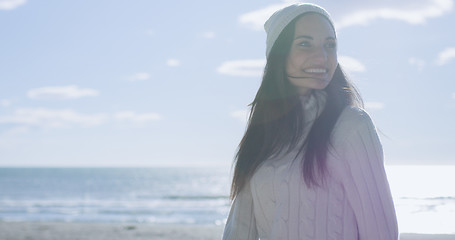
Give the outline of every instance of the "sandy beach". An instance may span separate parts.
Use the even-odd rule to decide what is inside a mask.
[[[97,223],[50,223],[26,222],[18,223],[0,222],[0,239],[3,240],[183,240],[208,240],[221,239],[223,226],[189,225],[162,225],[140,224],[119,224]]]
[[[183,239],[188,240],[216,240],[221,238],[223,226],[205,225],[165,225],[143,224],[119,224],[97,223],[61,223],[39,222],[22,222],[18,223],[4,222],[0,222],[0,239],[3,240],[179,240]],[[400,240],[455,240],[455,235],[435,234],[420,234],[404,233],[400,235]]]

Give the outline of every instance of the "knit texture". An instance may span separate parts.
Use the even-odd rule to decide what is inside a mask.
[[[342,113],[334,129],[331,140],[332,146],[329,151],[327,162],[328,173],[322,186],[308,188],[304,182],[301,169],[301,156],[296,158],[297,150],[273,156],[265,161],[256,171],[251,180],[234,200],[227,222],[223,236],[223,240],[287,240],[310,239],[322,240],[329,239],[344,239],[348,240],[361,239],[378,239],[387,240],[398,239],[398,231],[394,207],[383,163],[382,148],[374,126],[367,113],[358,108],[348,107]],[[322,110],[321,105],[325,103],[325,95],[315,94],[305,101],[304,111],[310,124],[303,134],[307,135],[312,123]]]

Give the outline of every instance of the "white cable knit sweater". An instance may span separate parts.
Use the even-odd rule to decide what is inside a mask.
[[[236,197],[231,208],[223,236],[223,240],[298,240],[302,239],[321,240],[332,239],[341,240],[369,239],[394,240],[398,239],[398,232],[395,211],[384,167],[382,148],[374,126],[367,113],[358,108],[349,107],[343,111],[332,133],[331,141],[332,145],[328,153],[326,183],[321,187],[308,188],[302,179],[301,164],[301,157],[295,158],[297,150],[273,156],[258,167],[251,180]],[[309,124],[304,133],[306,137],[313,121],[320,113],[325,102],[325,93],[321,91],[316,91],[308,98],[303,100],[304,106],[305,119]]]

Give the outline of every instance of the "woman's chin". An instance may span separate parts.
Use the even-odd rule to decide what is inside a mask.
[[[323,81],[320,80],[316,81],[312,81],[311,83],[309,82],[306,84],[293,85],[299,90],[297,91],[301,94],[305,94],[311,91],[312,90],[320,90],[324,89],[328,86],[329,82],[330,81]]]

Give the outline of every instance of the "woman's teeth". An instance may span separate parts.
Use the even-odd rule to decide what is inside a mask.
[[[328,71],[325,69],[318,68],[315,68],[311,69],[305,69],[304,72],[309,73],[325,73]]]

